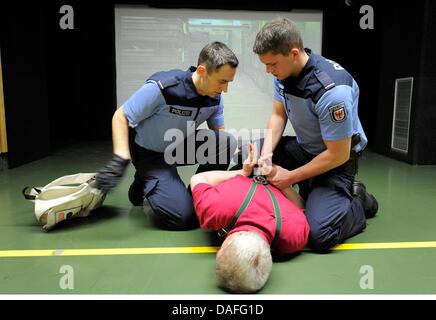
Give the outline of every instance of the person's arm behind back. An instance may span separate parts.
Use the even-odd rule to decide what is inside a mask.
[[[304,209],[304,201],[302,197],[294,190],[290,187],[288,188],[282,189],[281,191],[286,198],[292,202],[298,207],[301,209]]]
[[[210,171],[199,173],[191,177],[190,184],[191,188],[194,189],[196,185],[200,183],[204,183],[209,185],[212,186],[216,186],[222,182],[226,180],[234,177],[239,174],[243,175],[242,174],[242,170],[226,171],[220,171],[216,170],[218,171]]]
[[[258,152],[254,144],[247,145],[248,150],[248,157],[244,161],[242,170],[226,171],[209,171],[200,173],[191,177],[190,185],[193,190],[198,183],[204,183],[208,184],[212,186],[216,186],[222,182],[226,180],[234,177],[239,174],[247,177],[251,175],[253,171],[254,166],[257,161],[257,154]]]

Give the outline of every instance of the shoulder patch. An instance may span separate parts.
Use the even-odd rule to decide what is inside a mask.
[[[322,84],[325,90],[328,90],[336,86],[334,82],[328,74],[324,71],[317,69],[316,69],[314,73],[314,74],[319,82]]]
[[[346,103],[342,102],[332,107],[329,107],[329,111],[330,115],[332,121],[337,123],[342,122],[347,118],[346,107],[345,109],[345,104]]]

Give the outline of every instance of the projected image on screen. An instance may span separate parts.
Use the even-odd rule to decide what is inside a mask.
[[[273,84],[271,75],[266,73],[264,65],[260,63],[257,56],[251,51],[256,34],[266,22],[278,16],[287,17],[296,22],[302,33],[304,45],[321,54],[322,12],[275,12],[169,9],[153,9],[145,7],[117,6],[115,10],[116,42],[117,98],[118,107],[144,83],[149,76],[158,71],[177,69],[185,70],[191,66],[196,66],[199,52],[207,44],[214,41],[220,41],[228,45],[237,56],[240,63],[235,79],[229,86],[228,93],[223,94],[225,105],[225,124],[227,128],[265,128],[272,108]],[[289,133],[293,133],[293,129],[288,127]]]

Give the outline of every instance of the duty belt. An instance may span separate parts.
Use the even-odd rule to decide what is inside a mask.
[[[357,145],[357,144],[361,142],[361,139],[359,134],[357,133],[352,136],[350,157],[348,161],[336,168],[332,169],[332,171],[337,172],[345,172],[352,175],[357,175],[358,171],[358,159],[362,151],[357,152],[352,149]]]

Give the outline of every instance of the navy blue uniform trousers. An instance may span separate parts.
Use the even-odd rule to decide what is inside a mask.
[[[187,139],[185,139],[184,147],[185,153],[184,161],[180,163],[168,164],[165,160],[164,153],[152,151],[139,146],[131,140],[132,161],[136,169],[134,183],[143,187],[144,196],[147,200],[153,212],[155,221],[159,227],[172,230],[180,230],[198,227],[198,220],[195,213],[193,205],[193,201],[190,188],[186,188],[177,171],[177,166],[191,165],[194,163],[187,163]],[[211,163],[204,163],[199,165],[196,173],[213,170],[227,170],[228,166],[237,146],[237,141],[233,136],[223,131],[213,131],[215,136],[214,154],[210,155],[206,152],[207,159],[215,158]],[[195,151],[208,141],[195,141]],[[201,131],[206,129],[198,129],[195,134],[197,135]],[[197,158],[194,162],[198,163]],[[223,158],[226,159],[223,164]]]
[[[318,251],[325,251],[340,243],[344,240],[357,234],[364,230],[366,226],[366,220],[363,207],[359,199],[352,195],[352,186],[356,172],[350,172],[342,165],[323,174],[307,180],[298,183],[301,197],[305,200],[305,212],[310,228],[308,247]],[[296,137],[284,136],[279,142],[273,154],[273,163],[289,170],[295,169],[311,161],[315,156],[305,151],[296,141]]]

